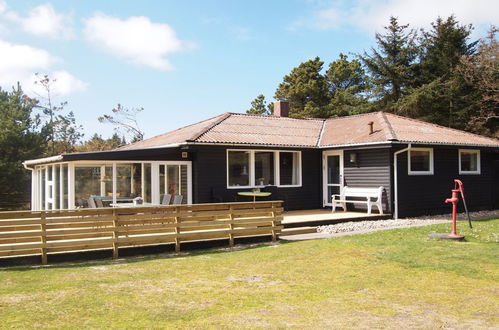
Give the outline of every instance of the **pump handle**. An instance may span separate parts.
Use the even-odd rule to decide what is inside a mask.
[[[455,189],[458,189],[460,192],[467,217],[470,229],[471,228],[472,228],[471,218],[470,218],[466,202],[464,194],[464,190],[462,181],[458,179],[454,179],[455,185]]]

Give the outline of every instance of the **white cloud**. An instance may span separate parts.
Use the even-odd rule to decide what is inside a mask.
[[[476,0],[472,1],[466,0],[356,0],[354,1],[336,1],[328,7],[314,12],[312,19],[307,20],[306,24],[301,21],[297,21],[291,26],[301,26],[306,25],[312,28],[327,30],[339,28],[343,26],[356,26],[371,32],[381,30],[383,26],[388,25],[389,17],[394,16],[398,17],[400,23],[405,24],[409,23],[413,28],[428,28],[433,21],[439,16],[445,18],[453,14],[461,24],[486,25],[497,24],[497,14],[499,10],[499,0]]]
[[[26,93],[38,92],[38,87],[33,83],[36,79],[34,72],[49,73],[51,78],[56,80],[54,84],[54,94],[61,95],[66,95],[73,92],[85,90],[87,84],[79,80],[66,71],[60,71],[50,72],[53,65],[62,61],[45,50],[25,45],[14,44],[0,40],[0,52],[1,56],[0,67],[0,86],[5,89],[9,89],[13,86],[20,82]]]
[[[57,39],[70,39],[74,37],[72,26],[72,16],[56,12],[52,5],[48,3],[40,5],[31,9],[26,17],[21,16],[17,12],[7,9],[7,6],[5,2],[0,2],[0,13],[8,20],[19,24],[24,31],[37,36],[45,36]]]
[[[167,24],[161,23],[152,23],[148,17],[139,16],[122,19],[100,13],[96,13],[91,17],[85,20],[84,34],[86,39],[98,47],[113,55],[138,65],[150,67],[156,69],[165,71],[174,69],[172,65],[165,57],[170,54],[193,48],[195,44],[178,39],[173,28]]]

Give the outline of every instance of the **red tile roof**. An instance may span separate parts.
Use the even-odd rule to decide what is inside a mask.
[[[441,126],[384,112],[377,112],[331,119],[300,119],[284,117],[230,113],[225,113],[207,120],[119,148],[118,150],[127,150],[151,148],[183,143],[232,144],[291,147],[321,147],[378,143],[388,143],[392,141],[419,143],[488,146],[499,147],[499,140]],[[369,122],[373,122],[373,133],[370,134]]]

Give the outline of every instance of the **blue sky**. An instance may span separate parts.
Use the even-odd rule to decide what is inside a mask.
[[[339,53],[360,53],[374,45],[374,34],[387,24],[389,15],[398,16],[402,23],[410,23],[414,27],[426,27],[439,15],[445,17],[454,12],[461,23],[473,23],[476,27],[475,37],[482,36],[490,24],[498,24],[499,1],[487,0],[386,0],[322,1],[318,0],[232,1],[115,1],[44,1],[0,0],[0,87],[9,88],[19,80],[27,93],[35,93],[37,87],[32,85],[34,72],[45,73],[56,78],[56,101],[69,101],[67,108],[74,111],[78,122],[82,124],[87,138],[95,132],[107,136],[112,135],[112,127],[98,122],[96,117],[109,112],[118,102],[128,107],[144,107],[145,111],[138,116],[141,127],[149,137],[225,112],[245,112],[253,98],[262,92],[268,101],[272,101],[275,90],[285,74],[300,63],[318,56],[327,63],[336,59]]]

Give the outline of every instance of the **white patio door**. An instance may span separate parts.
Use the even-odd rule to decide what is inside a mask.
[[[332,206],[332,194],[340,194],[341,190],[343,187],[343,151],[324,151],[323,154],[323,206]]]

